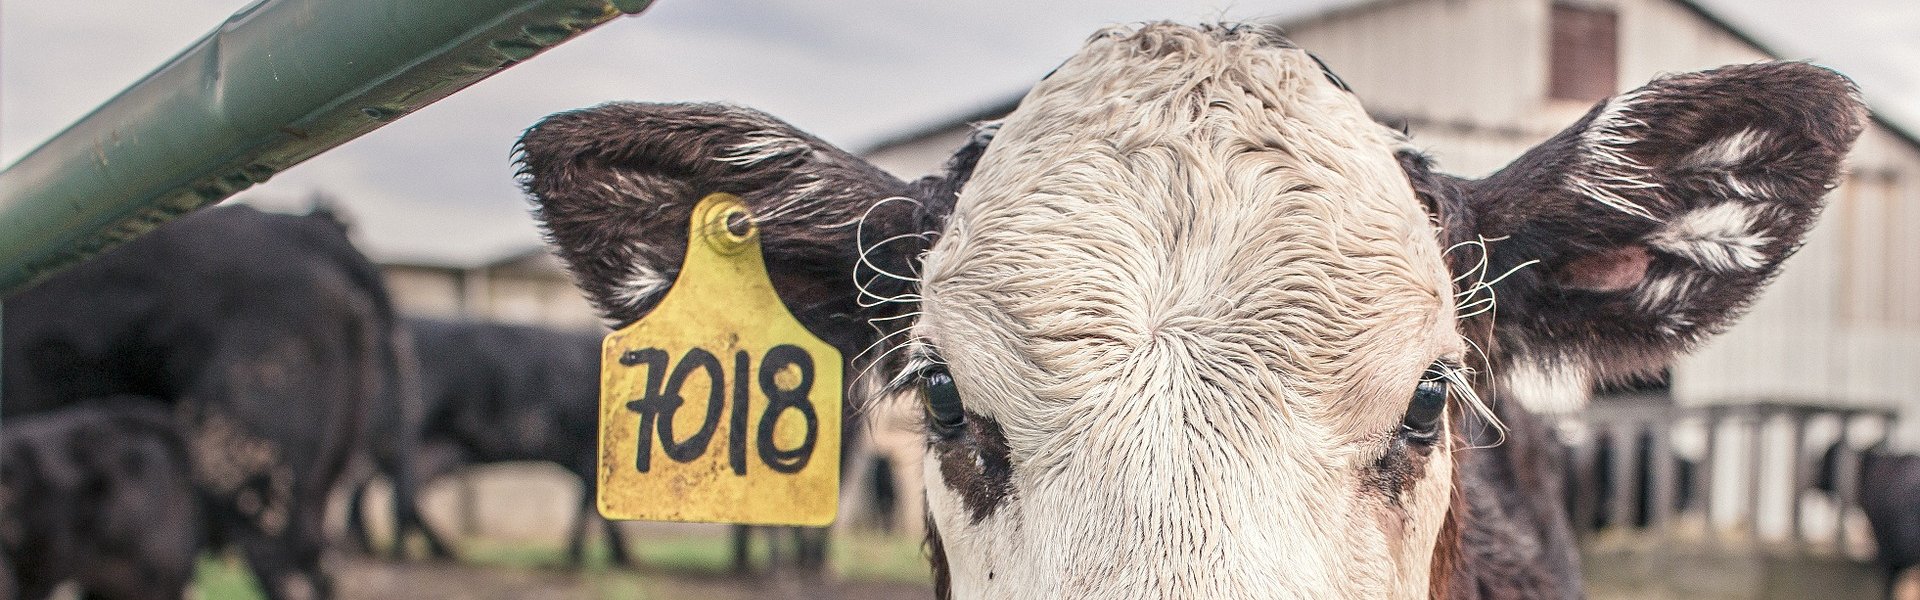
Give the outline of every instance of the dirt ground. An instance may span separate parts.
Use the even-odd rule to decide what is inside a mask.
[[[340,543],[326,559],[341,600],[420,598],[455,600],[669,600],[896,599],[932,598],[920,537],[912,531],[885,535],[855,531],[836,531],[830,578],[823,580],[794,574],[733,576],[726,526],[713,525],[630,522],[621,524],[638,568],[607,568],[606,549],[596,526],[585,569],[561,568],[563,540],[578,507],[579,483],[552,465],[515,463],[471,468],[463,478],[442,478],[423,493],[424,515],[458,547],[462,560],[392,562],[371,558],[347,548],[343,529],[345,497],[337,498],[330,520]],[[210,558],[202,567],[200,600],[254,600],[259,595],[237,556]],[[367,512],[377,541],[384,547],[389,531],[384,486],[377,484]],[[755,566],[764,572],[767,548],[765,538],[755,538]],[[413,555],[419,557],[425,549],[414,542]]]
[[[449,600],[674,600],[741,600],[832,599],[863,600],[932,598],[931,590],[924,584],[876,581],[819,581],[797,576],[746,578],[700,573],[671,572],[642,568],[630,571],[588,570],[582,571],[537,567],[524,568],[433,562],[390,563],[355,557],[341,559],[335,574],[341,600],[405,598],[431,598]]]

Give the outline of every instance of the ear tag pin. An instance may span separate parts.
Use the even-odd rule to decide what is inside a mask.
[[[685,260],[674,284],[651,313],[604,339],[601,382],[598,508],[607,518],[787,525],[826,525],[836,515],[841,451],[842,361],[839,351],[810,333],[781,302],[766,271],[757,230],[743,201],[727,193],[703,197],[692,213]],[[741,233],[729,223],[747,223]]]

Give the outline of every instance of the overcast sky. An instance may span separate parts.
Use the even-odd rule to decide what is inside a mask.
[[[1019,92],[1070,54],[1093,29],[1106,23],[1161,19],[1191,22],[1301,16],[1352,0],[1123,0],[918,2],[907,0],[762,0],[659,0],[646,14],[617,20],[422,111],[278,175],[240,197],[263,205],[300,206],[316,191],[333,195],[356,217],[362,244],[376,257],[455,262],[478,261],[539,243],[538,235],[511,177],[508,150],[522,129],[548,113],[614,100],[724,100],[758,107],[852,150],[969,111]],[[10,163],[210,30],[247,2],[240,0],[0,0],[0,163]],[[1707,6],[1789,57],[1815,59],[1854,76],[1876,107],[1912,130],[1920,129],[1920,0],[1708,0]]]

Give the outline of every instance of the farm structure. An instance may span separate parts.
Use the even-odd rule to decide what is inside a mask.
[[[574,287],[568,274],[556,258],[543,247],[532,247],[500,256],[466,262],[397,257],[377,258],[399,310],[410,315],[434,318],[476,320],[525,324],[577,330],[603,330],[604,326]]]

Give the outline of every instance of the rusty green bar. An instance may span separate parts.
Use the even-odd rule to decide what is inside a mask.
[[[0,298],[28,287],[66,266],[139,235],[167,221],[230,196],[323,151],[371,131],[611,19],[644,10],[651,0],[261,0],[239,11],[206,36],[2,172],[0,176]]]

